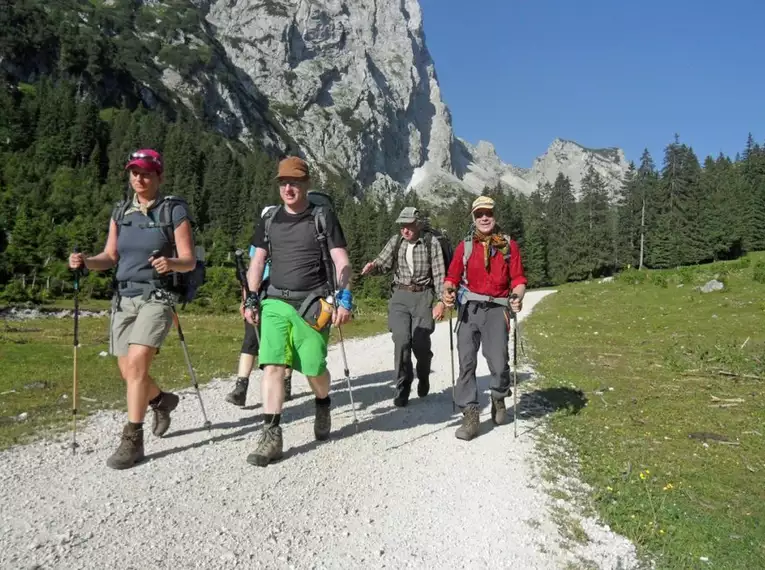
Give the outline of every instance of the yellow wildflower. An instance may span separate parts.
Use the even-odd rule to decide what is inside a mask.
[[[672,490],[674,487],[672,483],[668,483],[664,486],[663,490],[667,491],[668,490]]]

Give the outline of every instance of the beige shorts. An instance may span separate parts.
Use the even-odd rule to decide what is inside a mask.
[[[110,353],[117,356],[127,356],[129,344],[136,344],[159,348],[165,339],[173,324],[173,312],[170,304],[154,299],[144,300],[140,296],[136,297],[121,297],[119,310],[114,311],[112,315],[110,334]]]

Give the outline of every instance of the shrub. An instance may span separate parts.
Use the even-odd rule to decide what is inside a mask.
[[[639,270],[632,268],[619,272],[616,279],[620,282],[632,285],[640,285],[644,283],[647,277],[647,272]]]
[[[755,282],[765,284],[765,261],[758,261],[752,268],[752,278]]]

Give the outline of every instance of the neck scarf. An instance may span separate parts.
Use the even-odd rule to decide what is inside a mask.
[[[500,252],[504,255],[508,255],[509,245],[507,240],[499,233],[497,227],[495,229],[491,234],[487,235],[476,229],[474,235],[474,239],[478,240],[483,245],[485,269],[486,267],[488,270],[490,257],[494,249]]]
[[[139,210],[143,215],[147,216],[148,212],[151,208],[157,201],[159,199],[159,195],[156,196],[155,199],[151,200],[145,204],[140,202],[137,194],[134,194],[133,199],[133,207]]]

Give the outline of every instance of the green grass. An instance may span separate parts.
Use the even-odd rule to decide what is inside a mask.
[[[588,402],[577,414],[569,408],[552,414],[553,433],[566,437],[579,457],[581,474],[594,491],[591,499],[604,521],[636,543],[643,555],[656,561],[656,568],[704,568],[745,569],[765,567],[765,379],[765,286],[756,280],[763,256],[759,253],[740,260],[672,271],[626,272],[611,283],[592,282],[562,286],[535,310],[526,326],[529,354],[540,375],[543,390],[582,390]],[[715,276],[726,284],[726,290],[704,294],[694,289]]]
[[[73,318],[47,318],[25,321],[0,321],[0,449],[32,440],[48,430],[68,429],[71,424],[71,395],[73,380]],[[89,317],[80,319],[80,347],[78,351],[78,380],[79,392],[78,421],[88,414],[101,409],[125,409],[124,386],[118,372],[115,359],[110,356],[103,357],[98,354],[108,350],[108,317]],[[219,316],[180,311],[180,319],[192,362],[201,384],[215,377],[235,375],[244,331],[242,321],[237,310]],[[152,367],[151,374],[167,389],[184,388],[191,385],[177,333],[173,328]],[[367,304],[362,301],[356,311],[354,320],[343,328],[344,339],[387,331],[387,316],[378,304]],[[102,310],[109,306],[99,301],[88,301],[80,308],[90,310]],[[56,304],[57,308],[71,308],[71,302],[63,301]],[[331,342],[339,340],[336,329],[332,329]],[[21,413],[29,414],[25,421],[16,420]]]

